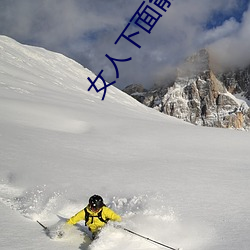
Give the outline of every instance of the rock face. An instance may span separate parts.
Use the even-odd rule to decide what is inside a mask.
[[[193,124],[213,127],[217,127],[241,129],[248,129],[250,126],[250,110],[246,102],[237,98],[232,94],[240,93],[245,95],[246,98],[250,96],[249,86],[250,84],[250,67],[247,69],[224,73],[217,76],[211,69],[209,55],[208,51],[204,49],[200,51],[186,60],[177,71],[177,77],[173,84],[169,87],[166,86],[156,87],[148,91],[142,88],[142,87],[135,92],[130,92],[131,95],[144,104],[166,114],[182,119]]]
[[[133,96],[136,100],[143,103],[144,99],[144,95],[147,91],[148,90],[144,89],[143,85],[139,84],[132,84],[128,86],[122,90],[129,95]]]
[[[250,100],[250,66],[249,66],[244,69],[228,70],[228,71],[221,74],[218,74],[218,79],[223,82],[230,93],[234,94],[241,93],[249,100]]]

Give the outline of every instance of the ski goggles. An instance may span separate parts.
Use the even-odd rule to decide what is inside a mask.
[[[96,212],[100,210],[102,208],[100,208],[96,206],[90,205],[89,207],[91,211]]]

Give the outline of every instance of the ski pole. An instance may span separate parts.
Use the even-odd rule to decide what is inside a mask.
[[[49,229],[48,228],[42,224],[42,223],[37,220],[37,223],[43,227],[45,231]]]
[[[178,248],[174,248],[161,243],[156,241],[144,236],[130,230],[125,228],[121,228],[124,230],[130,233],[145,239],[152,242],[167,248],[173,250],[181,250]]]

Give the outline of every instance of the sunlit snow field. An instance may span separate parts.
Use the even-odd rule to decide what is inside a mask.
[[[101,232],[99,239],[92,243],[85,234],[84,222],[68,230],[62,239],[49,239],[35,220],[41,221],[47,226],[52,227],[60,220],[58,216],[68,218],[83,208],[87,204],[89,196],[96,194],[102,195],[106,204],[123,217],[122,226],[167,245],[185,250],[250,250],[250,158],[249,153],[250,137],[249,132],[221,129],[198,127],[164,115],[142,105],[113,86],[108,88],[105,100],[101,102],[102,94],[87,90],[90,85],[86,77],[94,79],[95,75],[75,62],[61,55],[38,48],[22,45],[4,36],[0,36],[0,203],[1,220],[0,248],[5,250],[22,249],[31,249],[134,250],[141,249],[146,250],[163,249],[163,247],[109,225]]]

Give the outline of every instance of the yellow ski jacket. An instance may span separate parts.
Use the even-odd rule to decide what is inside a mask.
[[[103,222],[109,220],[121,222],[121,217],[112,210],[109,208],[105,206],[103,206],[99,211],[95,212],[91,211],[88,207],[85,208],[89,214],[89,216],[88,221],[85,221],[86,224],[92,233],[95,233],[107,223]],[[67,221],[67,224],[69,224],[73,225],[82,220],[85,220],[85,210],[83,209],[73,216]],[[104,221],[100,220],[98,217],[98,213],[99,215],[101,210],[101,218],[104,220]]]

